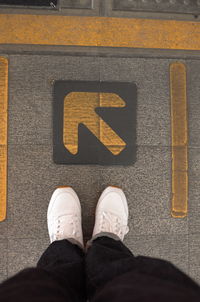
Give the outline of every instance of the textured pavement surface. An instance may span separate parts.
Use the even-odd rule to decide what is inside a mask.
[[[12,46],[6,45],[0,47],[0,55],[9,57],[9,110],[8,163],[8,207],[7,220],[0,224],[0,281],[5,279],[26,267],[35,265],[39,257],[49,243],[46,221],[46,212],[51,195],[56,186],[69,185],[76,190],[81,200],[83,215],[83,227],[86,240],[90,238],[94,221],[95,206],[102,191],[107,185],[116,185],[122,187],[127,195],[130,213],[129,223],[130,231],[126,237],[125,242],[135,255],[141,254],[165,259],[171,261],[197,281],[200,282],[200,121],[200,67],[199,54],[191,60],[191,53],[178,52],[127,50],[103,49],[99,51],[95,48],[77,48],[26,46]],[[116,81],[135,82],[138,88],[137,129],[137,162],[132,166],[87,166],[57,165],[53,163],[53,111],[53,85],[56,80]],[[179,60],[187,65],[187,84],[189,124],[189,215],[183,219],[175,219],[170,216],[171,186],[170,111],[169,78],[169,63]],[[135,16],[135,12],[126,10],[113,10],[109,1],[88,1],[74,1],[74,8],[70,7],[72,1],[62,0],[60,5],[66,9],[63,14],[119,16],[128,17]],[[185,16],[185,18],[193,18],[193,14]],[[116,6],[124,1],[115,1]]]
[[[199,137],[200,125],[199,119],[200,107],[199,103],[200,91],[198,84],[200,80],[200,60],[184,60],[188,71],[188,84],[189,119],[190,137],[189,160],[189,217],[182,219],[170,218],[171,182],[170,119],[169,78],[169,65],[174,59],[111,58],[88,56],[75,56],[33,55],[9,55],[9,131],[8,192],[8,211],[7,220],[0,224],[0,280],[12,275],[24,267],[34,265],[49,242],[46,224],[46,212],[51,194],[56,186],[65,185],[71,185],[77,192],[82,202],[84,231],[86,239],[90,237],[93,228],[95,206],[102,190],[110,184],[122,187],[127,195],[130,212],[130,231],[126,238],[125,242],[135,255],[140,254],[167,259],[171,261],[195,279],[200,282],[200,221],[199,217],[200,209],[199,201],[200,193],[200,141]],[[130,81],[136,83],[138,91],[137,126],[137,162],[132,166],[89,166],[57,165],[53,163],[52,134],[52,109],[53,99],[52,92],[54,80],[74,80]]]

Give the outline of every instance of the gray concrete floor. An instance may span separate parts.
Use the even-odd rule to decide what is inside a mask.
[[[127,195],[130,212],[129,226],[131,230],[126,237],[125,242],[135,255],[141,254],[166,259],[172,262],[200,283],[200,138],[200,64],[198,52],[146,50],[140,49],[89,48],[7,45],[0,45],[0,54],[9,57],[9,102],[8,199],[8,209],[7,220],[0,224],[0,281],[28,266],[34,266],[42,253],[49,243],[46,221],[46,213],[50,197],[55,187],[62,185],[71,185],[77,192],[81,200],[83,215],[83,226],[85,238],[90,238],[94,221],[95,206],[103,189],[109,184],[121,186]],[[135,82],[138,88],[137,129],[137,161],[133,166],[119,167],[57,165],[53,163],[52,126],[53,83],[57,80],[94,80]],[[169,80],[169,64],[176,60],[184,62],[187,67],[187,88],[189,108],[189,216],[183,219],[175,219],[170,217],[171,185],[170,115]],[[159,14],[152,11],[136,12],[122,9],[114,10],[110,0],[76,1],[76,7],[68,7],[69,0],[63,0],[59,2],[63,9],[58,13],[69,15],[93,15],[127,17],[167,18],[197,20],[200,16],[192,14],[183,14],[185,9],[192,11],[192,7],[178,9],[179,14],[165,13]],[[1,9],[1,12],[58,14],[55,10],[49,11],[13,10]],[[119,7],[126,1],[115,1]]]
[[[51,195],[56,186],[63,185],[71,185],[77,192],[81,200],[83,212],[83,226],[86,239],[90,237],[93,228],[95,206],[102,190],[108,185],[117,185],[122,187],[127,195],[130,212],[130,231],[126,238],[125,242],[135,255],[141,254],[170,260],[181,269],[196,280],[200,282],[200,205],[199,201],[200,195],[200,102],[200,89],[198,84],[200,80],[200,60],[181,60],[187,65],[188,77],[187,87],[188,91],[190,140],[189,153],[189,217],[182,219],[170,218],[171,182],[170,119],[169,78],[169,65],[174,59],[127,58],[90,56],[50,55],[18,54],[20,55],[8,55],[9,61],[9,137],[8,186],[8,211],[7,220],[0,224],[0,281],[26,267],[35,265],[39,257],[49,243],[46,222],[46,212]],[[137,130],[137,162],[132,166],[87,166],[57,165],[53,163],[52,128],[53,81],[61,79],[66,80],[91,80],[136,82],[138,89]]]

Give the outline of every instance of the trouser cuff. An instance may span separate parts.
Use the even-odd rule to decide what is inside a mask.
[[[83,250],[84,250],[84,246],[78,241],[73,238],[67,238],[68,241],[73,244],[76,245]]]
[[[116,234],[108,232],[101,232],[97,234],[90,239],[86,244],[86,250],[90,247],[91,247],[92,244],[94,240],[96,240],[98,238],[103,237],[107,237],[113,239],[117,241],[121,241],[121,240]]]

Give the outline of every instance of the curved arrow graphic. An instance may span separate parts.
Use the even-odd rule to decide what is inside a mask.
[[[117,94],[113,93],[106,93],[84,92],[71,92],[65,97],[64,102],[64,110],[63,133],[63,140],[65,148],[74,155],[78,153],[78,128],[79,124],[84,124],[99,140],[113,155],[119,155],[126,146],[126,144],[114,131],[100,116],[96,114],[95,109],[98,107],[125,107],[125,103]]]

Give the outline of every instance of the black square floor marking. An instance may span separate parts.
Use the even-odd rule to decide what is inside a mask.
[[[54,162],[60,164],[89,164],[112,165],[128,165],[133,164],[136,160],[136,119],[137,97],[137,88],[134,83],[122,82],[107,82],[85,81],[56,81],[54,87],[53,124],[53,154]]]

